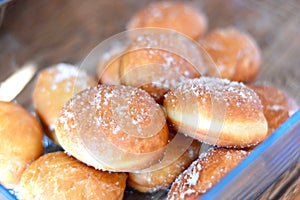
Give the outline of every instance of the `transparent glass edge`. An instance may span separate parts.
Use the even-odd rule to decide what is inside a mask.
[[[278,148],[277,151],[282,151],[286,150],[290,146],[281,145],[277,145],[279,144],[285,142],[281,140],[286,140],[290,139],[296,142],[298,140],[294,140],[291,137],[283,138],[287,133],[293,132],[294,128],[298,127],[299,129],[300,123],[300,110],[299,110],[291,117],[281,126],[269,137],[262,143],[258,147],[254,149],[252,153],[246,158],[234,169],[228,174],[217,184],[209,191],[201,197],[201,200],[206,199],[215,199],[222,198],[228,194],[228,188],[232,188],[239,184],[235,180],[243,178],[247,170],[251,170],[250,167],[258,165],[260,161],[259,158],[262,158],[263,154],[267,155],[271,153],[269,148]],[[283,158],[286,163],[293,164],[296,160],[289,160],[291,156]],[[241,191],[244,186],[245,189],[249,185],[239,185],[240,189],[237,191]],[[295,130],[292,136],[300,137]],[[294,148],[298,148],[298,153],[299,155],[299,145],[294,145]],[[296,152],[295,158],[299,160],[299,156]],[[241,173],[244,172],[244,174]]]
[[[17,200],[16,197],[11,194],[4,186],[0,184],[0,199],[3,200]]]

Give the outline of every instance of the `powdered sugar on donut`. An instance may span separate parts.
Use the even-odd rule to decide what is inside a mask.
[[[182,199],[197,199],[206,192],[212,187],[224,176],[230,171],[242,160],[250,153],[248,151],[240,150],[218,148],[212,147],[208,151],[201,154],[198,159],[191,164],[189,168],[185,171],[176,179],[171,188],[168,198],[169,200]]]
[[[255,113],[263,109],[259,98],[255,92],[251,89],[247,87],[242,83],[231,81],[227,79],[223,79],[211,77],[206,77],[202,76],[202,77],[195,79],[188,79],[180,84],[174,89],[165,95],[169,106],[176,107],[181,100],[181,103],[190,103],[192,99],[199,102],[199,106],[204,106],[217,104],[222,105],[228,116],[235,116],[240,115],[241,110],[242,112],[247,113],[246,117],[250,119],[253,118],[255,119]]]
[[[98,85],[99,92],[96,95],[95,100],[98,118],[96,119],[101,127],[106,130],[110,129],[113,134],[117,134],[125,127],[131,126],[129,127],[135,126],[137,131],[139,132],[143,126],[150,123],[152,118],[151,108],[154,101],[149,95],[145,95],[145,92],[137,88],[133,88],[126,86],[112,86],[110,87]],[[120,96],[122,98],[120,101]]]
[[[59,87],[61,87],[61,85],[64,81],[64,89],[66,92],[70,92],[74,87],[74,86],[82,88],[86,88],[89,86],[88,82],[89,78],[87,73],[72,65],[63,63],[59,63],[59,64],[55,66],[48,69],[47,68],[48,73],[53,74],[54,76],[52,83],[51,90],[55,90]]]

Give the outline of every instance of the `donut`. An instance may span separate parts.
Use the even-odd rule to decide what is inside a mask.
[[[99,83],[103,84],[112,85],[119,85],[120,83],[119,71],[120,67],[120,59],[118,59],[114,57],[112,57],[111,60],[109,60],[105,63],[100,62],[97,68],[97,74],[99,82]],[[105,67],[105,69],[102,68]]]
[[[79,93],[66,103],[62,109],[56,124],[56,131],[59,143],[67,152],[81,161],[98,169],[114,171],[132,171],[146,168],[153,164],[158,162],[163,155],[164,148],[168,141],[168,129],[164,113],[160,107],[148,93],[140,89],[121,85],[99,85],[87,89]]]
[[[43,126],[46,133],[52,140],[58,144],[57,138],[54,130],[56,121],[59,115],[59,112],[63,105],[76,93],[86,88],[97,84],[95,80],[84,71],[79,71],[79,68],[72,65],[63,63],[58,64],[42,70],[39,74],[37,79],[35,85],[33,92],[32,99],[35,110],[41,120]]]
[[[250,35],[245,33],[231,27],[229,28],[217,29],[208,34],[201,42],[202,47],[206,50],[216,64],[216,68],[212,68],[212,70],[209,70],[206,76],[212,76],[222,78],[226,78],[233,81],[250,82],[255,81],[259,72],[261,61],[260,49],[254,39]]]
[[[172,200],[189,199],[189,200],[198,199],[216,184],[248,155],[249,155],[250,151],[244,150],[231,149],[221,148],[217,148],[213,147],[206,152],[201,154],[199,158],[192,163],[187,170],[186,170],[180,175],[177,178],[173,183],[167,197],[168,200]]]
[[[46,154],[31,164],[24,172],[21,178],[20,185],[17,193],[20,200],[45,199],[49,200],[53,199],[67,199],[94,200],[98,199],[105,200],[119,200],[123,199],[124,192],[126,185],[127,174],[123,173],[114,173],[97,170],[84,164],[62,152],[55,152],[53,153]]]
[[[180,84],[165,95],[164,104],[169,122],[171,123],[175,130],[179,131],[203,142],[218,146],[229,147],[247,147],[255,145],[261,142],[266,138],[268,129],[266,120],[263,111],[263,107],[258,96],[254,91],[247,87],[242,83],[234,82],[224,79],[203,76],[202,78],[188,80]]]
[[[127,182],[129,186],[140,192],[154,192],[160,189],[167,189],[170,185],[182,171],[186,169],[199,155],[200,148],[200,144],[197,140],[193,140],[191,145],[175,160],[156,170],[151,171],[139,172],[133,172],[129,173]],[[178,148],[177,151],[181,151]],[[179,144],[175,146],[180,146]],[[176,133],[179,134],[181,133]]]
[[[122,47],[117,45],[117,46],[112,47],[112,49],[111,49],[102,55],[99,61],[98,65],[96,69],[97,76],[99,81],[98,82],[102,84],[113,85],[120,85],[120,77],[119,73],[120,67],[120,59],[123,52],[124,50],[125,52],[125,47]]]
[[[138,12],[132,17],[127,25],[127,30],[138,28],[154,27],[159,28],[165,28],[172,29],[184,34],[189,37],[193,39],[199,39],[205,32],[207,28],[207,19],[205,15],[201,12],[197,10],[186,4],[178,2],[156,2],[150,4]]]
[[[0,183],[9,189],[14,189],[18,185],[21,175],[27,166],[41,155],[43,151],[43,146],[42,142],[43,136],[42,130],[36,118],[30,114],[30,113],[17,103],[8,102],[4,102],[0,101],[0,138],[1,136],[0,145]]]
[[[205,72],[205,68],[203,64],[203,56],[198,45],[178,34],[174,32],[162,32],[151,29],[148,31],[142,32],[133,40],[121,59],[120,73],[121,77],[121,83],[124,85],[128,85],[134,87],[139,87],[146,91],[159,103],[161,103],[163,99],[163,95],[170,89],[175,87],[180,82],[181,82],[187,78],[196,78]]]
[[[267,85],[252,85],[254,84],[248,86],[255,91],[259,97],[261,101],[264,108],[264,114],[268,123],[268,135],[272,134],[274,131],[298,110],[298,107],[295,101],[285,93],[279,89],[273,86]]]

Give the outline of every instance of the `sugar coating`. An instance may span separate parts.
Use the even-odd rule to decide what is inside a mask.
[[[200,97],[205,95],[209,95],[217,100],[223,100],[229,103],[235,100],[240,100],[244,102],[252,102],[253,98],[255,103],[256,102],[255,98],[257,98],[257,94],[240,82],[230,81],[227,79],[223,79],[211,77],[206,77],[202,76],[201,78],[195,79],[189,79],[179,84],[177,88],[170,93],[165,96],[171,95],[175,96],[181,94],[191,94],[196,97]],[[237,101],[235,105],[239,106],[239,101]],[[202,101],[206,101],[203,98]]]
[[[120,44],[117,43],[115,44],[110,48],[112,49],[110,49],[101,56],[101,59],[104,64],[106,62],[115,56],[119,54],[126,49],[125,48],[125,47]]]
[[[63,105],[77,93],[84,89],[96,84],[96,82],[93,77],[89,76],[85,71],[77,67],[70,64],[63,63],[59,63],[41,71],[36,83],[33,93],[33,103],[37,113],[38,113],[42,120],[47,132],[52,139],[57,143],[54,129],[56,121],[59,116],[59,112]]]
[[[203,142],[225,147],[249,147],[257,144],[265,139],[267,132],[267,123],[263,111],[263,106],[258,96],[253,90],[241,83],[218,78],[203,76],[197,79],[191,79],[181,83],[165,95],[164,106],[166,109],[169,121],[174,124],[174,130],[180,130],[184,133]]]
[[[281,105],[273,105],[271,106],[267,106],[267,110],[268,109],[276,111],[287,109],[283,106]]]
[[[260,99],[254,91],[246,86],[242,83],[219,78],[209,77],[202,76],[202,77],[195,79],[188,79],[180,84],[175,88],[165,95],[165,100],[168,106],[175,109],[179,103],[183,104],[188,103],[192,105],[192,101],[200,102],[193,107],[198,106],[204,109],[210,105],[215,105],[219,104],[223,106],[223,107],[226,112],[226,116],[232,117],[243,114],[245,118],[252,119],[256,119],[255,115],[263,109]]]
[[[158,54],[163,54],[164,60],[162,64],[168,67],[172,66],[169,64],[177,64],[173,66],[178,73],[183,68],[188,68],[182,73],[186,73],[183,75],[190,75],[190,70],[196,70],[189,67],[184,67],[179,65],[188,64],[197,69],[199,74],[203,74],[206,70],[204,66],[202,66],[201,57],[202,55],[198,45],[192,41],[180,35],[176,32],[171,31],[166,33],[162,32],[158,32],[152,31],[154,32],[149,32],[139,35],[132,45],[130,49],[149,49],[147,57],[151,58]]]
[[[110,130],[114,134],[120,133],[128,124],[128,123],[134,126],[138,132],[141,132],[143,126],[149,124],[151,121],[153,116],[151,110],[153,106],[158,108],[158,106],[151,97],[144,91],[140,89],[127,86],[113,86],[109,87],[98,85],[98,91],[95,97],[95,102],[97,111],[97,120],[100,127],[104,130]]]
[[[92,87],[85,90],[84,90],[76,95],[66,103],[63,107],[60,112],[60,116],[58,117],[57,124],[61,124],[64,130],[68,131],[69,132],[75,129],[79,126],[78,122],[82,120],[80,117],[80,113],[83,113],[87,111],[85,110],[93,110],[94,107],[95,109],[95,105],[93,101],[88,101],[89,97],[91,93],[96,93],[97,89],[97,87]],[[91,120],[95,120],[94,116],[93,118],[94,113],[90,113],[91,118],[86,118],[85,120],[88,120],[90,124],[91,122],[92,124]],[[75,109],[75,105],[80,107],[82,109]]]
[[[60,116],[56,124],[56,128],[61,145],[71,154],[83,162],[100,169],[117,171],[142,169],[142,167],[147,166],[159,159],[161,155],[161,152],[156,153],[155,151],[164,147],[167,142],[166,120],[163,112],[159,106],[149,94],[140,89],[127,86],[120,86],[98,85],[80,92],[67,102],[61,111]],[[157,112],[161,112],[161,118],[159,118],[162,126],[157,128],[157,122],[148,124],[148,119],[152,120]],[[147,156],[142,158],[131,154],[136,153],[153,152],[154,156]],[[89,158],[88,154],[96,157],[99,163]],[[133,164],[128,167],[126,162]],[[135,97],[129,98],[133,95]]]
[[[88,82],[89,78],[88,74],[84,71],[72,65],[63,63],[59,63],[59,64],[53,67],[46,69],[46,71],[54,76],[52,80],[50,81],[52,82],[51,89],[55,90],[59,87],[64,87],[65,92],[70,92],[75,87],[85,88],[89,87]],[[40,90],[45,91],[43,88]],[[61,83],[65,82],[63,85]]]
[[[197,45],[193,45],[192,42],[187,39],[179,37],[177,33],[168,33],[170,34],[151,32],[149,33],[139,35],[129,48],[127,52],[122,59],[121,73],[123,84],[137,87],[141,87],[152,95],[157,100],[162,98],[163,94],[188,78],[195,78],[200,76],[205,70],[202,63],[202,55]]]
[[[135,140],[135,143],[139,143],[139,138],[154,136],[160,131],[165,124],[165,117],[163,112],[160,107],[148,93],[140,89],[121,85],[117,86],[100,85],[90,88],[89,88],[74,96],[63,108],[58,119],[58,123],[60,127],[63,127],[64,131],[68,132],[78,128],[83,120],[88,126],[93,126],[107,137],[120,134],[120,140],[125,142],[130,139]],[[159,123],[152,123],[152,121],[158,119]]]
[[[179,176],[177,178],[172,185],[170,192],[168,195],[169,200],[181,199],[185,199],[187,198],[192,199],[196,199],[206,192],[212,187],[226,174],[230,171],[243,159],[250,153],[244,150],[239,150],[218,148],[212,147],[208,151],[201,154],[197,160],[193,162],[187,170],[186,170]]]

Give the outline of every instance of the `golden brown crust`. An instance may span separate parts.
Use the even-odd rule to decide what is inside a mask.
[[[205,32],[207,28],[207,21],[206,16],[202,13],[187,5],[183,3],[177,2],[156,2],[149,5],[135,14],[131,19],[127,25],[127,30],[138,28],[154,27],[165,28],[173,29],[184,34],[193,39],[199,39]]]
[[[127,175],[124,173],[116,173],[100,171],[86,165],[69,156],[62,152],[56,152],[47,154],[41,157],[29,166],[24,172],[21,179],[18,197],[23,200],[42,199],[67,199],[94,200],[98,199],[105,200],[122,200],[126,184]]]
[[[42,142],[43,134],[40,126],[36,118],[32,116],[29,112],[16,103],[6,102],[0,102],[0,138],[1,136],[0,145],[0,183],[6,187],[13,190],[19,182],[21,175],[27,166],[41,155],[43,151],[43,146]]]
[[[220,148],[211,148],[205,153],[201,154],[199,158],[190,165],[190,167],[179,176],[172,185],[172,186],[168,195],[168,199],[171,200],[187,199],[191,200],[193,199],[197,199],[211,188],[217,183],[229,172],[242,160],[249,154],[249,151],[241,150],[230,149]]]
[[[39,116],[46,132],[49,137],[58,144],[59,144],[54,130],[56,121],[59,115],[59,112],[62,107],[73,95],[82,90],[86,88],[97,84],[95,80],[90,76],[89,76],[83,71],[79,71],[79,69],[72,65],[61,63],[45,69],[41,71],[37,79],[32,98],[34,106],[36,112]]]
[[[139,87],[148,92],[157,102],[161,103],[164,95],[168,90],[175,87],[180,82],[187,78],[195,78],[200,76],[205,70],[202,63],[202,54],[198,45],[178,34],[174,32],[163,32],[152,30],[147,31],[149,32],[141,33],[132,43],[122,57],[120,70],[121,80],[121,84],[128,85],[135,87]]]
[[[96,70],[98,79],[99,80],[98,82],[102,84],[113,85],[121,85],[119,72],[120,70],[120,64],[121,55],[122,55],[125,48],[118,45],[117,45],[102,55],[99,62]]]
[[[255,145],[264,140],[267,134],[267,123],[263,113],[263,108],[259,99],[255,92],[241,83],[231,82],[229,80],[209,77],[200,77],[202,78],[189,80],[182,83],[176,88],[170,91],[166,96],[164,103],[167,113],[168,119],[174,126],[175,129],[203,142],[220,146],[243,147]]]
[[[112,58],[112,60],[110,60],[105,63],[99,63],[98,67],[97,68],[97,74],[99,81],[99,83],[110,85],[121,85],[119,73],[120,65],[120,59],[116,59]],[[102,69],[105,65],[105,69],[104,70]]]
[[[275,130],[291,116],[298,108],[294,100],[282,91],[275,87],[266,85],[249,85],[249,87],[255,91],[259,97],[261,101],[264,108],[264,114],[268,123],[268,135],[272,134]]]
[[[254,39],[249,35],[233,28],[226,28],[222,29],[218,29],[212,32],[204,38],[201,42],[204,48],[212,58],[216,65],[217,70],[213,70],[206,74],[208,76],[213,76],[223,78],[227,78],[230,80],[247,82],[251,82],[255,81],[258,74],[260,68],[261,60],[260,50]]]
[[[159,189],[165,188],[166,190],[170,185],[182,171],[186,169],[192,162],[194,160],[199,156],[200,147],[200,143],[194,140],[192,144],[187,149],[179,158],[166,166],[160,169],[148,172],[135,172],[129,173],[128,181],[128,185],[137,190],[141,192],[153,192]]]
[[[72,155],[83,162],[100,169],[115,171],[131,171],[145,168],[156,162],[161,158],[163,151],[168,139],[168,131],[164,114],[162,110],[146,92],[139,89],[126,86],[118,86],[100,85],[88,89],[78,94],[65,104],[56,125],[57,135],[60,143],[65,150]]]

